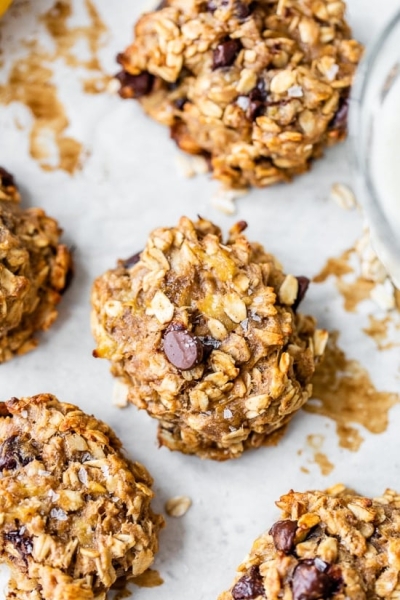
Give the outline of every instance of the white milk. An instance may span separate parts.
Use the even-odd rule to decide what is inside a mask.
[[[395,239],[400,240],[400,75],[397,80],[393,83],[386,96],[376,109],[374,114],[369,163],[369,170],[376,197],[385,216]],[[387,240],[375,230],[373,221],[371,223],[371,232],[375,249],[391,275],[397,287],[400,288],[400,262],[398,256],[389,249],[392,244],[387,245]]]
[[[383,210],[394,232],[400,237],[400,75],[388,93],[384,101],[375,117],[371,155],[371,177]]]

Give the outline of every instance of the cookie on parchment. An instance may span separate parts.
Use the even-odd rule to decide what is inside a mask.
[[[250,553],[239,567],[235,582],[229,591],[222,593],[217,600],[282,600],[339,600],[396,599],[399,593],[400,557],[400,496],[388,489],[381,498],[372,500],[349,492],[340,485],[326,492],[315,491],[302,493],[291,492],[280,499],[277,504],[282,511],[281,520],[275,523],[270,530],[255,541]]]
[[[121,96],[138,100],[151,117],[170,128],[171,136],[182,150],[192,154],[202,154],[208,158],[214,177],[229,187],[264,186],[287,180],[308,170],[314,159],[320,157],[324,148],[344,139],[346,132],[349,93],[356,68],[362,54],[362,46],[352,38],[345,16],[345,3],[340,0],[164,0],[158,10],[143,15],[136,24],[134,42],[117,58],[123,69],[118,75]]]
[[[42,209],[36,208],[22,209],[20,205],[20,193],[12,175],[0,167],[0,363],[7,361],[16,355],[21,355],[36,347],[37,343],[34,334],[40,330],[47,330],[53,323],[57,316],[57,306],[72,274],[72,258],[67,246],[59,243],[59,239],[62,232],[56,221],[48,216]]]
[[[310,381],[327,342],[327,331],[317,330],[314,318],[297,313],[297,308],[307,289],[308,278],[284,274],[276,258],[265,252],[261,245],[249,242],[243,233],[247,223],[239,222],[232,228],[228,239],[224,241],[220,228],[203,218],[194,222],[183,216],[176,227],[155,229],[150,235],[144,251],[97,278],[92,291],[92,330],[97,343],[95,356],[111,360],[113,374],[126,383],[129,389],[129,401],[159,420],[159,443],[171,449],[223,461],[240,456],[245,449],[258,447],[267,441],[271,433],[283,427],[310,397],[312,389]]]
[[[60,402],[49,393],[29,398],[13,399],[1,404],[0,433],[0,559],[11,568],[7,599],[24,600],[105,600],[107,591],[117,579],[137,576],[149,567],[158,548],[158,533],[163,524],[163,518],[154,514],[150,506],[152,479],[144,467],[125,458],[121,450],[121,443],[109,427],[95,418],[84,413],[76,406]]]

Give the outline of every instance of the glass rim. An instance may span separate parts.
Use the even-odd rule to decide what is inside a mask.
[[[362,141],[363,116],[365,97],[375,64],[384,46],[386,41],[400,24],[400,10],[397,10],[366,51],[357,70],[350,97],[349,124],[349,137],[358,186],[362,184],[367,192],[362,195],[361,202],[369,226],[373,233],[379,238],[378,242],[383,244],[393,260],[400,263],[400,236],[396,234],[381,206],[378,194],[372,181],[366,158],[364,145]]]

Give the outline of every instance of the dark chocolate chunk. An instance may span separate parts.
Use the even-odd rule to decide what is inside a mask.
[[[195,336],[185,329],[175,329],[169,328],[164,336],[164,351],[170,363],[182,370],[189,370],[201,362],[203,355],[203,347],[201,341]]]
[[[213,70],[219,68],[231,66],[234,62],[242,46],[240,41],[235,39],[229,39],[219,44],[213,52],[213,64],[212,66]]]
[[[260,596],[265,597],[263,582],[258,566],[252,566],[249,570],[233,587],[231,593],[234,600],[252,600]]]
[[[137,252],[137,253],[124,260],[123,263],[124,268],[129,268],[133,266],[139,262],[140,258],[141,252]]]
[[[296,278],[298,282],[298,291],[296,299],[293,305],[292,306],[293,311],[296,312],[297,309],[300,304],[304,298],[307,292],[310,282],[310,281],[307,277],[303,276],[298,276]]]
[[[309,600],[328,599],[331,595],[339,590],[342,582],[340,574],[340,570],[337,566],[329,564],[318,558],[314,559],[308,559],[300,561],[296,567],[293,574],[292,585],[293,600]]]
[[[295,536],[297,529],[297,520],[283,520],[275,523],[269,531],[270,535],[272,535],[274,543],[276,549],[285,553],[288,554],[293,550],[294,546],[294,542]]]
[[[349,98],[342,98],[339,103],[338,109],[335,115],[329,125],[330,129],[337,129],[341,131],[345,131],[347,129],[347,125],[349,109]]]
[[[31,554],[33,550],[33,541],[31,537],[26,533],[25,527],[21,527],[19,530],[15,530],[9,531],[4,533],[4,540],[11,542],[18,551],[22,557],[22,558],[26,560],[27,555]]]
[[[120,96],[124,98],[140,98],[150,93],[153,86],[154,78],[151,74],[145,71],[137,75],[133,75],[123,70],[115,76],[121,85],[119,92]]]
[[[9,173],[5,168],[0,167],[0,173],[1,185],[4,187],[15,186],[15,183],[13,175]]]

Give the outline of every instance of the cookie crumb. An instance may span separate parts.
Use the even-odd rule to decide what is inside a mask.
[[[127,385],[120,380],[116,380],[114,384],[112,397],[112,401],[113,405],[119,408],[125,408],[128,404],[128,395],[129,389]]]
[[[178,496],[171,498],[167,501],[165,505],[165,509],[168,515],[172,517],[181,517],[185,515],[191,506],[192,502],[190,498],[186,496]]]
[[[349,186],[345,184],[340,183],[336,183],[332,185],[330,195],[331,199],[335,201],[340,207],[346,210],[353,210],[357,205],[357,201],[355,195]]]

